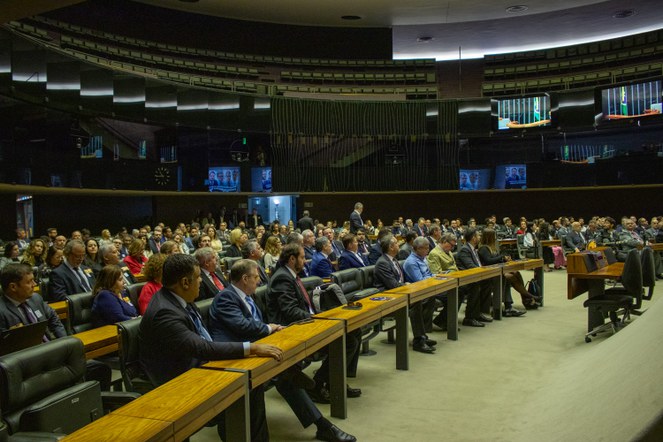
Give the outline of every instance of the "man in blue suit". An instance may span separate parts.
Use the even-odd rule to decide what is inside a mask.
[[[333,271],[333,267],[329,257],[332,252],[332,247],[331,243],[327,237],[323,236],[315,239],[315,247],[316,251],[310,264],[310,271],[311,275],[320,277],[321,278],[330,278]]]
[[[259,268],[255,261],[248,259],[242,259],[233,264],[230,275],[231,284],[216,296],[210,310],[208,323],[210,333],[214,341],[223,342],[252,342],[283,329],[281,325],[264,323],[263,314],[255,303],[252,297],[260,281]],[[324,418],[303,388],[307,381],[313,383],[295,365],[276,378],[276,389],[288,403],[304,428],[313,424],[317,426],[316,438],[320,440],[349,442],[357,440],[354,436],[347,434]]]
[[[350,268],[359,268],[364,267],[367,265],[364,257],[358,253],[358,242],[357,238],[354,234],[348,233],[343,240],[343,245],[345,249],[342,253],[339,259],[339,270],[342,270]]]

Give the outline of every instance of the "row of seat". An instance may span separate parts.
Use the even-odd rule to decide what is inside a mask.
[[[310,83],[334,83],[373,84],[425,84],[423,83],[436,84],[435,72],[412,72],[408,73],[402,72],[379,73],[357,72],[331,72],[309,71],[281,71],[280,75],[282,80]]]
[[[521,81],[499,82],[483,82],[482,87],[482,96],[492,96],[520,94],[530,92],[543,92],[612,84],[616,82],[659,76],[663,73],[663,63],[655,62],[613,69],[606,71],[588,72],[570,76],[531,79]]]
[[[146,40],[105,32],[98,31],[40,16],[36,16],[29,22],[42,25],[48,25],[60,32],[67,31],[90,38],[98,38],[146,49],[156,49],[168,53],[178,53],[190,56],[232,60],[257,64],[292,65],[309,65],[339,67],[355,67],[380,69],[384,68],[415,69],[426,67],[435,67],[435,59],[394,60],[356,59],[328,59],[274,56],[265,55],[234,53],[202,48],[195,48]],[[22,25],[24,30],[34,32],[45,32],[37,27],[23,21],[11,23]]]
[[[654,46],[663,41],[663,31],[659,30],[623,37],[592,43],[582,44],[544,50],[528,51],[510,53],[487,55],[483,58],[488,66],[511,64],[514,62],[532,62],[558,59],[562,60],[574,57],[580,57],[595,54],[605,54],[611,52],[618,52],[635,48],[639,48],[643,49]]]

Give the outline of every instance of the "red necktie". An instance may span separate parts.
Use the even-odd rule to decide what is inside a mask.
[[[312,305],[308,293],[299,277],[296,277],[296,281],[299,287],[302,292],[307,303],[310,311],[313,311]]]
[[[211,272],[210,275],[215,285],[219,290],[223,290],[224,288],[224,286],[221,281],[215,273]]]

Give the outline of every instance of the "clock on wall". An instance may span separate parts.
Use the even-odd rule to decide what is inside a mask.
[[[158,185],[164,186],[167,185],[170,181],[170,170],[164,167],[157,167],[154,173],[154,177],[155,181]]]

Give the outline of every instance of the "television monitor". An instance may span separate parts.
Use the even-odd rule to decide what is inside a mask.
[[[490,188],[491,169],[460,169],[460,180],[459,190],[463,191],[466,190],[484,190]]]
[[[461,136],[473,135],[478,136],[485,136],[490,135],[492,128],[491,101],[489,97],[484,99],[471,99],[459,101],[458,106],[458,134]]]
[[[507,164],[496,167],[494,189],[525,189],[527,186],[527,179],[526,164]]]
[[[268,193],[272,192],[272,167],[253,167],[251,173],[251,182],[252,192],[259,192]]]
[[[661,116],[663,113],[662,81],[660,79],[651,81],[627,84],[601,89],[601,110],[603,120],[617,120]]]
[[[206,182],[210,192],[240,192],[240,168],[232,166],[225,167],[210,167],[208,171],[208,178]]]
[[[497,129],[502,130],[525,129],[545,127],[551,125],[550,115],[551,109],[550,97],[546,94],[541,95],[522,97],[501,98],[495,100],[497,108]]]
[[[595,122],[596,110],[594,89],[588,90],[580,90],[564,92],[559,92],[551,95],[552,103],[552,109],[551,113],[552,119],[552,124],[561,130],[576,129],[585,127],[592,128]]]

